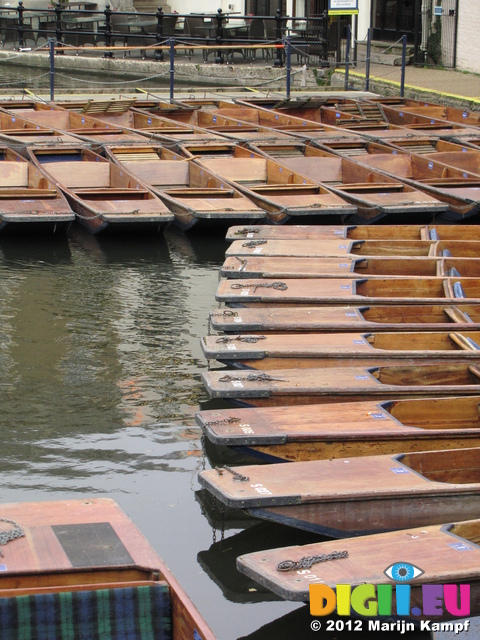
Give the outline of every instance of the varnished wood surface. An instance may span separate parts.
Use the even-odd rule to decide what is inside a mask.
[[[344,331],[350,332],[366,330],[381,331],[460,330],[478,330],[480,326],[480,305],[424,305],[420,304],[402,305],[376,305],[372,307],[292,306],[285,306],[264,304],[264,306],[215,309],[210,312],[210,321],[213,329],[230,333],[284,331],[292,332],[313,331],[331,332]]]
[[[333,588],[338,584],[349,584],[353,587],[362,584],[390,584],[391,580],[384,573],[395,558],[421,568],[424,573],[410,582],[412,586],[412,606],[422,604],[421,585],[451,583],[471,585],[471,615],[477,615],[480,609],[480,548],[478,544],[480,521],[476,520],[462,524],[444,524],[386,533],[340,541],[330,541],[261,551],[240,556],[237,561],[237,566],[240,571],[285,599],[309,602],[309,584],[322,582]],[[285,572],[277,571],[278,564],[286,559],[297,562],[303,558],[321,555],[343,550],[348,551],[348,557],[312,566],[308,572],[303,574],[296,570]]]
[[[394,258],[380,257],[357,258],[311,257],[250,256],[246,257],[232,256],[225,259],[220,271],[221,276],[232,279],[261,278],[333,278],[350,277],[354,278],[397,277],[444,277],[454,274],[459,277],[480,277],[480,259],[454,258],[398,257]]]
[[[480,280],[472,278],[468,279],[448,278],[406,278],[346,279],[322,279],[318,278],[304,279],[289,279],[284,282],[271,279],[221,280],[217,289],[216,300],[230,304],[239,303],[243,305],[253,302],[284,304],[377,304],[409,304],[407,303],[435,304],[441,301],[458,305],[480,301]],[[461,286],[465,297],[456,298],[453,287],[458,282]]]

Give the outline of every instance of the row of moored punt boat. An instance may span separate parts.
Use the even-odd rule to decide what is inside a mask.
[[[416,607],[413,619],[422,616],[422,585],[469,585],[468,602],[444,609],[441,619],[480,614],[480,331],[479,228],[470,225],[430,225],[390,226],[235,226],[227,231],[228,246],[216,297],[223,304],[210,312],[209,335],[201,340],[206,358],[223,364],[202,374],[210,397],[224,400],[226,408],[205,409],[196,414],[212,458],[223,463],[198,475],[203,488],[225,507],[240,509],[255,517],[319,535],[318,543],[248,553],[237,558],[238,570],[284,599],[309,602],[309,585],[386,585],[405,580],[411,587],[411,608]],[[388,574],[389,567],[398,560],[403,564],[404,573]],[[407,567],[421,570],[404,574]]]
[[[159,231],[172,222],[184,230],[203,225],[301,222],[314,223],[397,221],[462,221],[478,214],[480,206],[480,115],[475,112],[403,99],[331,99],[283,100],[192,100],[165,102],[158,100],[72,100],[57,104],[23,100],[0,101],[0,229],[66,230],[75,218],[94,233],[116,230],[145,229]]]

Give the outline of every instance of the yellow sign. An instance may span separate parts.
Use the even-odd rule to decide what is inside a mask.
[[[343,10],[339,9],[340,10],[329,10],[328,13],[330,15],[358,15],[359,12],[358,9],[347,10]]]

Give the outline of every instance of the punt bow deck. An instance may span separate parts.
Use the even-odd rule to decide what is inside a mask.
[[[443,523],[454,520],[468,520],[477,516],[480,493],[480,448],[470,448],[347,458],[266,465],[251,465],[234,467],[235,475],[221,469],[206,470],[199,474],[200,484],[228,507],[247,509],[253,516],[332,537],[340,538]]]
[[[93,233],[109,231],[129,231],[146,230],[158,232],[172,221],[174,217],[165,204],[142,183],[125,169],[87,149],[79,147],[57,147],[59,148],[40,149],[36,148],[28,150],[29,156],[37,166],[41,167],[64,193],[79,221]]]
[[[455,276],[480,278],[480,261],[476,259],[458,258],[418,258],[406,257],[390,258],[376,257],[349,259],[342,261],[334,257],[321,258],[313,257],[281,257],[253,256],[245,257],[234,256],[226,258],[220,270],[220,276],[233,279],[256,278],[335,278],[348,276],[361,278],[390,277],[448,277]]]
[[[298,333],[289,335],[284,333],[252,334],[243,334],[224,336],[204,336],[201,341],[202,350],[207,359],[214,359],[233,367],[246,368],[261,370],[353,366],[365,366],[389,364],[413,364],[417,362],[480,362],[480,331],[450,331],[448,332],[402,332],[358,333]]]
[[[429,585],[442,595],[439,602],[440,618],[435,618],[441,625],[447,619],[463,617],[479,615],[480,611],[480,519],[427,526],[422,526],[418,528],[364,536],[344,541],[340,547],[349,555],[338,557],[339,545],[337,541],[328,541],[252,552],[238,557],[237,564],[239,571],[279,596],[287,600],[310,602],[310,584],[324,584],[333,589],[338,585],[351,585],[352,590],[361,585],[382,585],[393,596],[386,608],[378,607],[379,618],[367,618],[372,623],[376,620],[380,630],[385,622],[390,629],[391,614],[395,615],[397,605],[395,583],[398,579],[392,572],[405,568],[411,573],[409,610],[417,620],[424,608],[424,598],[423,585]],[[323,557],[339,558],[319,565],[312,564],[305,574],[298,569],[314,559]],[[455,595],[447,610],[443,600],[443,585],[450,585]],[[393,631],[386,631],[389,637],[393,637]],[[457,596],[462,593],[458,604]],[[391,561],[398,558],[400,563]],[[452,622],[452,631],[456,623]]]
[[[6,638],[116,638],[127,635],[132,640],[148,638],[187,640],[194,637],[206,640],[214,640],[213,634],[185,592],[162,560],[127,516],[113,500],[102,498],[1,504],[2,528],[17,535],[2,545],[2,570],[0,574],[0,617],[3,621],[2,635]],[[133,611],[142,612],[132,616]]]
[[[395,331],[480,330],[480,304],[467,304],[460,307],[455,305],[428,305],[424,304],[333,307],[320,306],[300,307],[271,305],[267,305],[249,308],[217,309],[210,311],[209,324],[215,330],[229,333],[250,332],[314,332]]]
[[[80,141],[77,135],[70,134],[62,130],[54,122],[53,126],[47,126],[39,124],[25,118],[21,114],[15,113],[9,113],[0,108],[0,144],[7,144],[13,148],[23,149],[26,146],[34,145],[37,146],[49,146],[65,144],[79,144]]]
[[[415,214],[417,221],[419,216],[423,217],[427,223],[435,215],[446,211],[449,207],[437,198],[399,180],[395,177],[376,170],[370,166],[366,167],[349,159],[308,144],[291,143],[274,145],[268,144],[257,145],[257,149],[268,157],[273,157],[278,162],[301,175],[324,185],[348,201],[357,206],[358,212],[357,217],[363,221],[374,222],[388,215],[406,215]]]
[[[217,226],[221,223],[227,225],[238,220],[243,220],[247,223],[253,221],[266,221],[266,213],[230,184],[192,162],[183,155],[160,146],[151,147],[134,145],[127,148],[111,146],[105,150],[108,157],[126,169],[150,187],[166,204],[175,215],[175,224],[185,231],[195,227],[211,224]]]
[[[355,205],[348,203],[338,195],[332,192],[327,188],[270,158],[238,145],[227,143],[222,145],[184,145],[183,148],[195,162],[227,180],[235,186],[258,206],[267,211],[269,219],[275,223],[282,223],[290,218],[309,217],[341,216],[354,214],[357,209]]]
[[[329,405],[317,405],[221,409],[201,411],[196,414],[196,421],[212,445],[255,458],[263,462],[298,461],[392,454],[399,451],[405,452],[476,447],[480,446],[480,421],[479,416],[480,396],[468,397],[458,397],[413,399],[379,402],[347,402]]]
[[[74,220],[75,216],[63,194],[46,174],[40,169],[8,147],[2,147],[0,151],[0,232],[18,231],[37,234],[45,232],[54,233],[65,232]]]
[[[347,279],[290,279],[285,282],[265,279],[249,279],[245,281],[221,280],[216,293],[216,300],[228,304],[249,305],[253,303],[322,305],[335,304],[406,304],[411,303],[438,304],[441,300],[450,304],[475,303],[480,302],[480,280],[473,278],[467,279],[445,278],[405,278]]]
[[[247,371],[209,371],[202,374],[203,383],[211,397],[228,399],[244,406],[272,406],[310,404],[326,404],[370,399],[381,400],[391,400],[409,397],[426,397],[456,395],[478,395],[480,391],[480,368],[474,364],[464,363],[445,364],[441,363],[435,365],[418,363],[413,365],[384,365],[376,367],[343,367],[323,369],[288,369],[257,372]]]

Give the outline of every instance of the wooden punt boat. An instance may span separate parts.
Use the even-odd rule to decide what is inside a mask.
[[[443,104],[433,103],[396,96],[394,97],[383,97],[371,97],[367,98],[366,103],[361,102],[361,107],[364,112],[372,105],[379,107],[385,106],[419,115],[423,115],[438,120],[445,120],[469,126],[480,126],[480,115],[478,112],[466,109],[448,106]],[[347,111],[344,104],[341,111]]]
[[[213,634],[185,592],[162,560],[127,516],[113,500],[103,498],[2,504],[0,514],[9,523],[2,522],[2,528],[20,535],[4,544],[0,578],[0,618],[10,623],[1,632],[8,632],[8,638],[65,638],[119,638],[123,632],[132,640],[147,638],[170,638],[185,640],[191,638],[214,639]],[[134,610],[142,612],[134,616]]]
[[[209,325],[215,330],[229,333],[250,332],[307,332],[402,331],[467,330],[480,330],[480,305],[473,304],[460,306],[446,305],[408,304],[410,305],[389,305],[334,307],[317,306],[303,307],[268,305],[249,308],[233,308],[211,310],[209,317]]]
[[[286,282],[264,279],[251,279],[247,281],[221,280],[216,293],[216,300],[230,304],[248,305],[253,303],[325,305],[332,304],[406,304],[410,303],[437,304],[442,301],[452,304],[480,302],[480,280],[472,278],[468,279],[446,278],[405,278],[339,279],[290,279]]]
[[[228,225],[237,220],[243,220],[247,223],[253,221],[266,221],[266,213],[233,186],[213,174],[205,168],[187,160],[184,155],[160,146],[141,146],[135,145],[127,148],[110,146],[105,150],[107,157],[122,166],[152,189],[166,204],[175,216],[175,224],[184,231],[210,224],[217,226],[221,223]]]
[[[214,445],[254,457],[263,462],[298,461],[392,454],[400,451],[404,452],[475,447],[480,446],[480,425],[478,411],[480,396],[468,397],[453,397],[429,399],[410,399],[380,402],[343,402],[338,404],[250,408],[233,408],[201,411],[196,414],[196,421],[209,441]]]
[[[23,117],[23,115],[16,113],[10,113],[0,109],[0,143],[4,145],[7,144],[11,147],[22,148],[28,145],[58,145],[66,143],[71,144],[79,144],[79,138],[75,135],[67,133],[56,126],[51,127],[38,124]]]
[[[383,105],[382,110],[385,120],[390,124],[416,130],[417,132],[422,131],[424,135],[433,135],[447,139],[455,137],[460,138],[466,136],[478,134],[478,128],[474,126],[468,126],[462,123],[448,122],[437,118],[411,113],[405,110],[397,109]]]
[[[340,238],[346,238],[354,240],[367,239],[384,240],[388,239],[397,240],[480,240],[480,225],[437,225],[349,225],[340,226],[326,225],[299,225],[277,226],[267,225],[245,226],[232,226],[227,232],[225,240],[230,241],[242,239],[293,240],[314,240]]]
[[[476,166],[475,153],[472,149],[472,159],[464,159],[468,154],[461,152],[461,146],[452,144],[450,150],[446,152],[434,151],[428,154],[424,139],[419,139],[418,144],[405,145],[403,140],[387,145],[375,143],[337,144],[328,145],[340,158],[347,154],[350,159],[372,168],[393,178],[398,179],[436,199],[448,206],[448,211],[443,215],[447,219],[460,220],[477,214],[480,208],[480,176],[475,171]],[[422,155],[407,152],[415,149],[424,150]],[[453,151],[452,147],[457,147],[460,151]]]
[[[358,209],[358,216],[365,221],[374,222],[387,215],[398,214],[406,215],[415,214],[418,221],[419,214],[428,221],[436,214],[445,212],[449,206],[431,195],[400,181],[390,174],[388,179],[384,172],[377,171],[370,166],[365,167],[349,159],[308,144],[292,143],[283,145],[259,144],[256,148],[262,153],[274,158],[283,165],[294,171],[326,186],[342,197],[356,205]],[[391,157],[394,161],[398,157],[390,151]]]
[[[480,260],[474,259],[396,257],[392,258],[376,257],[349,259],[340,262],[338,258],[332,257],[321,258],[313,257],[283,257],[255,256],[243,257],[234,256],[226,258],[220,270],[220,275],[225,278],[235,279],[256,278],[336,278],[348,276],[353,278],[398,277],[404,276],[411,277],[469,277],[480,278]]]
[[[43,171],[8,147],[0,147],[0,232],[17,232],[38,234],[43,232],[54,233],[66,232],[75,218],[74,214],[62,193]]]
[[[211,398],[224,398],[244,406],[274,406],[308,404],[326,404],[351,401],[364,401],[369,398],[377,400],[394,400],[407,397],[423,397],[457,395],[478,395],[480,391],[480,368],[474,364],[464,363],[445,363],[429,364],[417,363],[413,365],[385,365],[373,367],[343,367],[323,369],[288,369],[257,372],[247,371],[210,371],[202,373],[202,379]]]
[[[36,103],[34,107],[28,109],[15,107],[8,107],[8,113],[15,117],[20,113],[22,117],[31,122],[46,128],[55,128],[88,142],[94,142],[100,144],[128,144],[145,141],[145,137],[136,132],[130,131],[125,128],[107,124],[93,117],[64,109],[48,104]],[[72,142],[79,142],[72,138]]]
[[[218,145],[183,145],[183,148],[195,162],[230,182],[258,206],[267,212],[269,220],[275,223],[282,223],[293,217],[323,218],[327,216],[341,216],[354,214],[357,209],[355,205],[348,203],[342,198],[325,187],[272,159],[244,147],[230,143]]]
[[[220,468],[200,472],[198,482],[221,502],[231,507],[246,509],[254,516],[324,535],[339,538],[438,524],[455,520],[468,520],[477,516],[480,493],[480,448],[470,448],[346,458],[265,465],[251,465],[235,467],[233,474]]]
[[[443,362],[480,362],[480,331],[462,331],[430,332],[417,332],[341,333],[301,333],[287,334],[283,333],[222,335],[204,336],[201,340],[202,351],[207,359],[214,359],[233,367],[265,370],[298,368],[303,369],[324,367],[363,366],[390,364],[401,364],[430,361]]]
[[[294,257],[333,257],[354,258],[359,256],[368,257],[427,257],[478,258],[480,254],[480,243],[474,240],[470,241],[442,240],[413,240],[409,241],[395,240],[365,240],[335,239],[292,240],[282,239],[278,240],[274,239],[237,240],[232,242],[225,252],[226,257],[233,256],[266,256],[273,257],[277,256]]]
[[[84,147],[64,147],[34,148],[28,150],[29,156],[37,166],[41,167],[63,192],[75,213],[79,222],[95,234],[107,231],[130,231],[147,230],[157,233],[175,218],[162,201],[143,184],[126,170]]]
[[[442,594],[438,602],[442,614],[434,620],[442,621],[461,615],[462,606],[457,603],[448,611],[443,600],[443,585],[450,583],[458,594],[458,585],[470,585],[468,613],[464,615],[477,616],[480,611],[480,573],[479,569],[480,549],[478,544],[480,533],[480,519],[428,526],[360,537],[342,542],[342,549],[348,552],[348,557],[321,564],[321,570],[315,564],[302,575],[294,563],[316,557],[328,556],[333,552],[338,552],[338,542],[333,540],[253,552],[237,558],[238,571],[260,584],[260,588],[268,588],[275,594],[287,600],[308,602],[310,598],[309,585],[317,583],[326,585],[335,590],[338,584],[350,584],[352,590],[362,584],[385,585],[390,588],[396,579],[390,578],[394,559],[401,558],[401,563],[420,568],[422,573],[407,583],[410,587],[410,612],[416,611],[416,620],[424,609],[423,585],[433,585]],[[397,612],[396,588],[392,588],[392,608],[386,610]],[[290,562],[291,571],[279,571],[278,567],[285,561]],[[391,630],[385,632],[393,638]],[[377,619],[382,625],[382,617]]]

